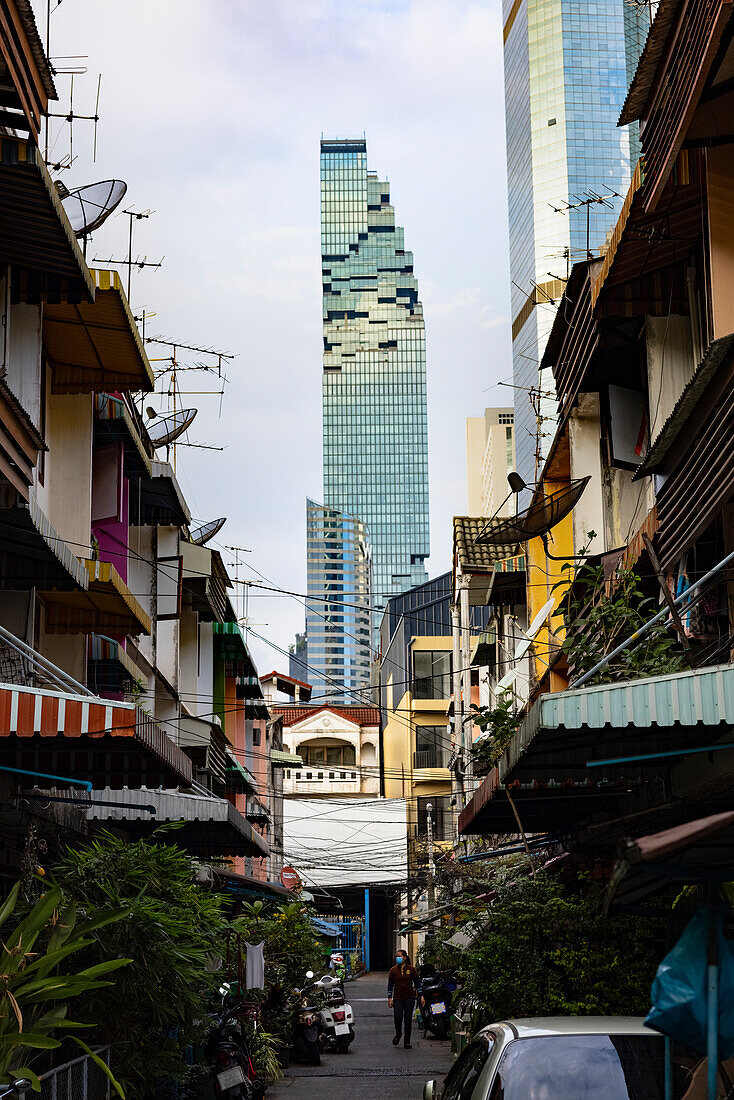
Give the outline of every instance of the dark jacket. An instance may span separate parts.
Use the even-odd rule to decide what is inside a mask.
[[[419,982],[419,977],[415,968],[406,964],[392,966],[388,975],[388,998],[392,997],[396,1000],[406,1000],[415,996],[417,986]]]

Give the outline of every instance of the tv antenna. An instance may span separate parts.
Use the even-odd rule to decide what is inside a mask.
[[[129,218],[128,249],[127,259],[122,260],[111,257],[106,259],[102,258],[94,258],[94,262],[124,266],[128,268],[127,277],[127,292],[128,304],[131,299],[131,279],[133,267],[140,271],[146,268],[161,268],[165,256],[159,262],[147,262],[147,255],[133,260],[132,248],[133,244],[133,222],[149,218],[154,211],[148,209],[144,211],[136,211],[132,209],[127,209],[122,212]]]
[[[581,195],[571,194],[575,202],[570,203],[565,200],[559,205],[547,203],[554,212],[566,215],[573,210],[586,208],[586,256],[589,260],[594,258],[590,248],[590,210],[593,205],[600,205],[606,209],[614,210],[614,204],[611,200],[622,197],[617,192],[610,189],[607,194],[599,194],[590,188]]]
[[[97,133],[99,118],[99,104],[101,88],[101,72],[98,76],[98,81],[94,113],[90,115],[76,113],[73,108],[74,86],[74,76],[80,74],[80,70],[72,69],[70,73],[70,86],[69,109],[68,113],[56,112],[48,112],[47,116],[44,160],[48,165],[48,118],[59,118],[65,120],[69,126],[69,154],[51,167],[55,170],[70,168],[75,158],[73,151],[73,125],[75,121],[90,121],[94,122],[93,139],[93,162],[96,162],[97,142]]]

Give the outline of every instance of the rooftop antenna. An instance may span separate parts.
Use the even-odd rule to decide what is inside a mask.
[[[44,159],[48,165],[48,118],[54,117],[64,119],[69,125],[69,146],[68,163],[64,163],[65,157],[53,166],[56,170],[63,168],[70,168],[75,158],[73,151],[73,121],[94,121],[93,142],[93,162],[96,162],[97,140],[97,133],[99,118],[99,105],[101,86],[101,72],[98,76],[98,82],[94,114],[90,115],[75,113],[73,107],[74,85],[74,76],[87,71],[85,70],[71,69],[69,109],[68,113],[52,112],[47,112],[45,150]]]
[[[129,219],[128,248],[127,260],[120,260],[113,257],[106,258],[94,258],[94,262],[117,265],[126,266],[128,270],[127,275],[127,293],[128,303],[131,299],[131,278],[133,266],[140,271],[146,268],[161,268],[164,258],[157,262],[147,262],[147,256],[133,260],[132,250],[133,242],[133,222],[149,218],[154,211],[148,209],[144,211],[136,211],[131,208],[122,211]]]
[[[573,204],[563,200],[559,206],[552,203],[547,203],[555,213],[567,214],[574,209],[586,208],[586,256],[589,260],[594,258],[590,248],[590,210],[592,205],[600,205],[609,210],[614,210],[612,199],[621,197],[618,192],[609,189],[607,194],[599,194],[591,188],[579,195],[573,194],[570,196],[576,200]]]

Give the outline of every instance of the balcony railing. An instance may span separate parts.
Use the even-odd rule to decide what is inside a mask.
[[[435,747],[430,748],[418,750],[413,753],[413,769],[416,770],[432,768],[448,768],[448,754],[443,748]]]

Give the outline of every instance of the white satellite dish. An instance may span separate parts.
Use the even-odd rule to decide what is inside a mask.
[[[517,673],[514,669],[507,672],[497,683],[495,689],[495,694],[497,694],[509,690],[517,679]]]
[[[62,198],[62,205],[71,225],[73,231],[77,237],[85,237],[100,226],[122,201],[127,189],[126,183],[120,180],[112,179],[84,186],[69,192]]]
[[[551,597],[536,615],[530,625],[526,634],[517,645],[513,658],[514,662],[520,660],[526,655],[529,650],[533,640],[548,617],[555,606],[555,600]]]
[[[222,528],[226,521],[226,517],[220,517],[201,526],[191,533],[191,542],[201,546],[205,545]]]
[[[151,441],[156,448],[171,443],[177,438],[190,426],[198,411],[197,409],[182,409],[162,417],[155,424],[148,426],[148,433]]]

